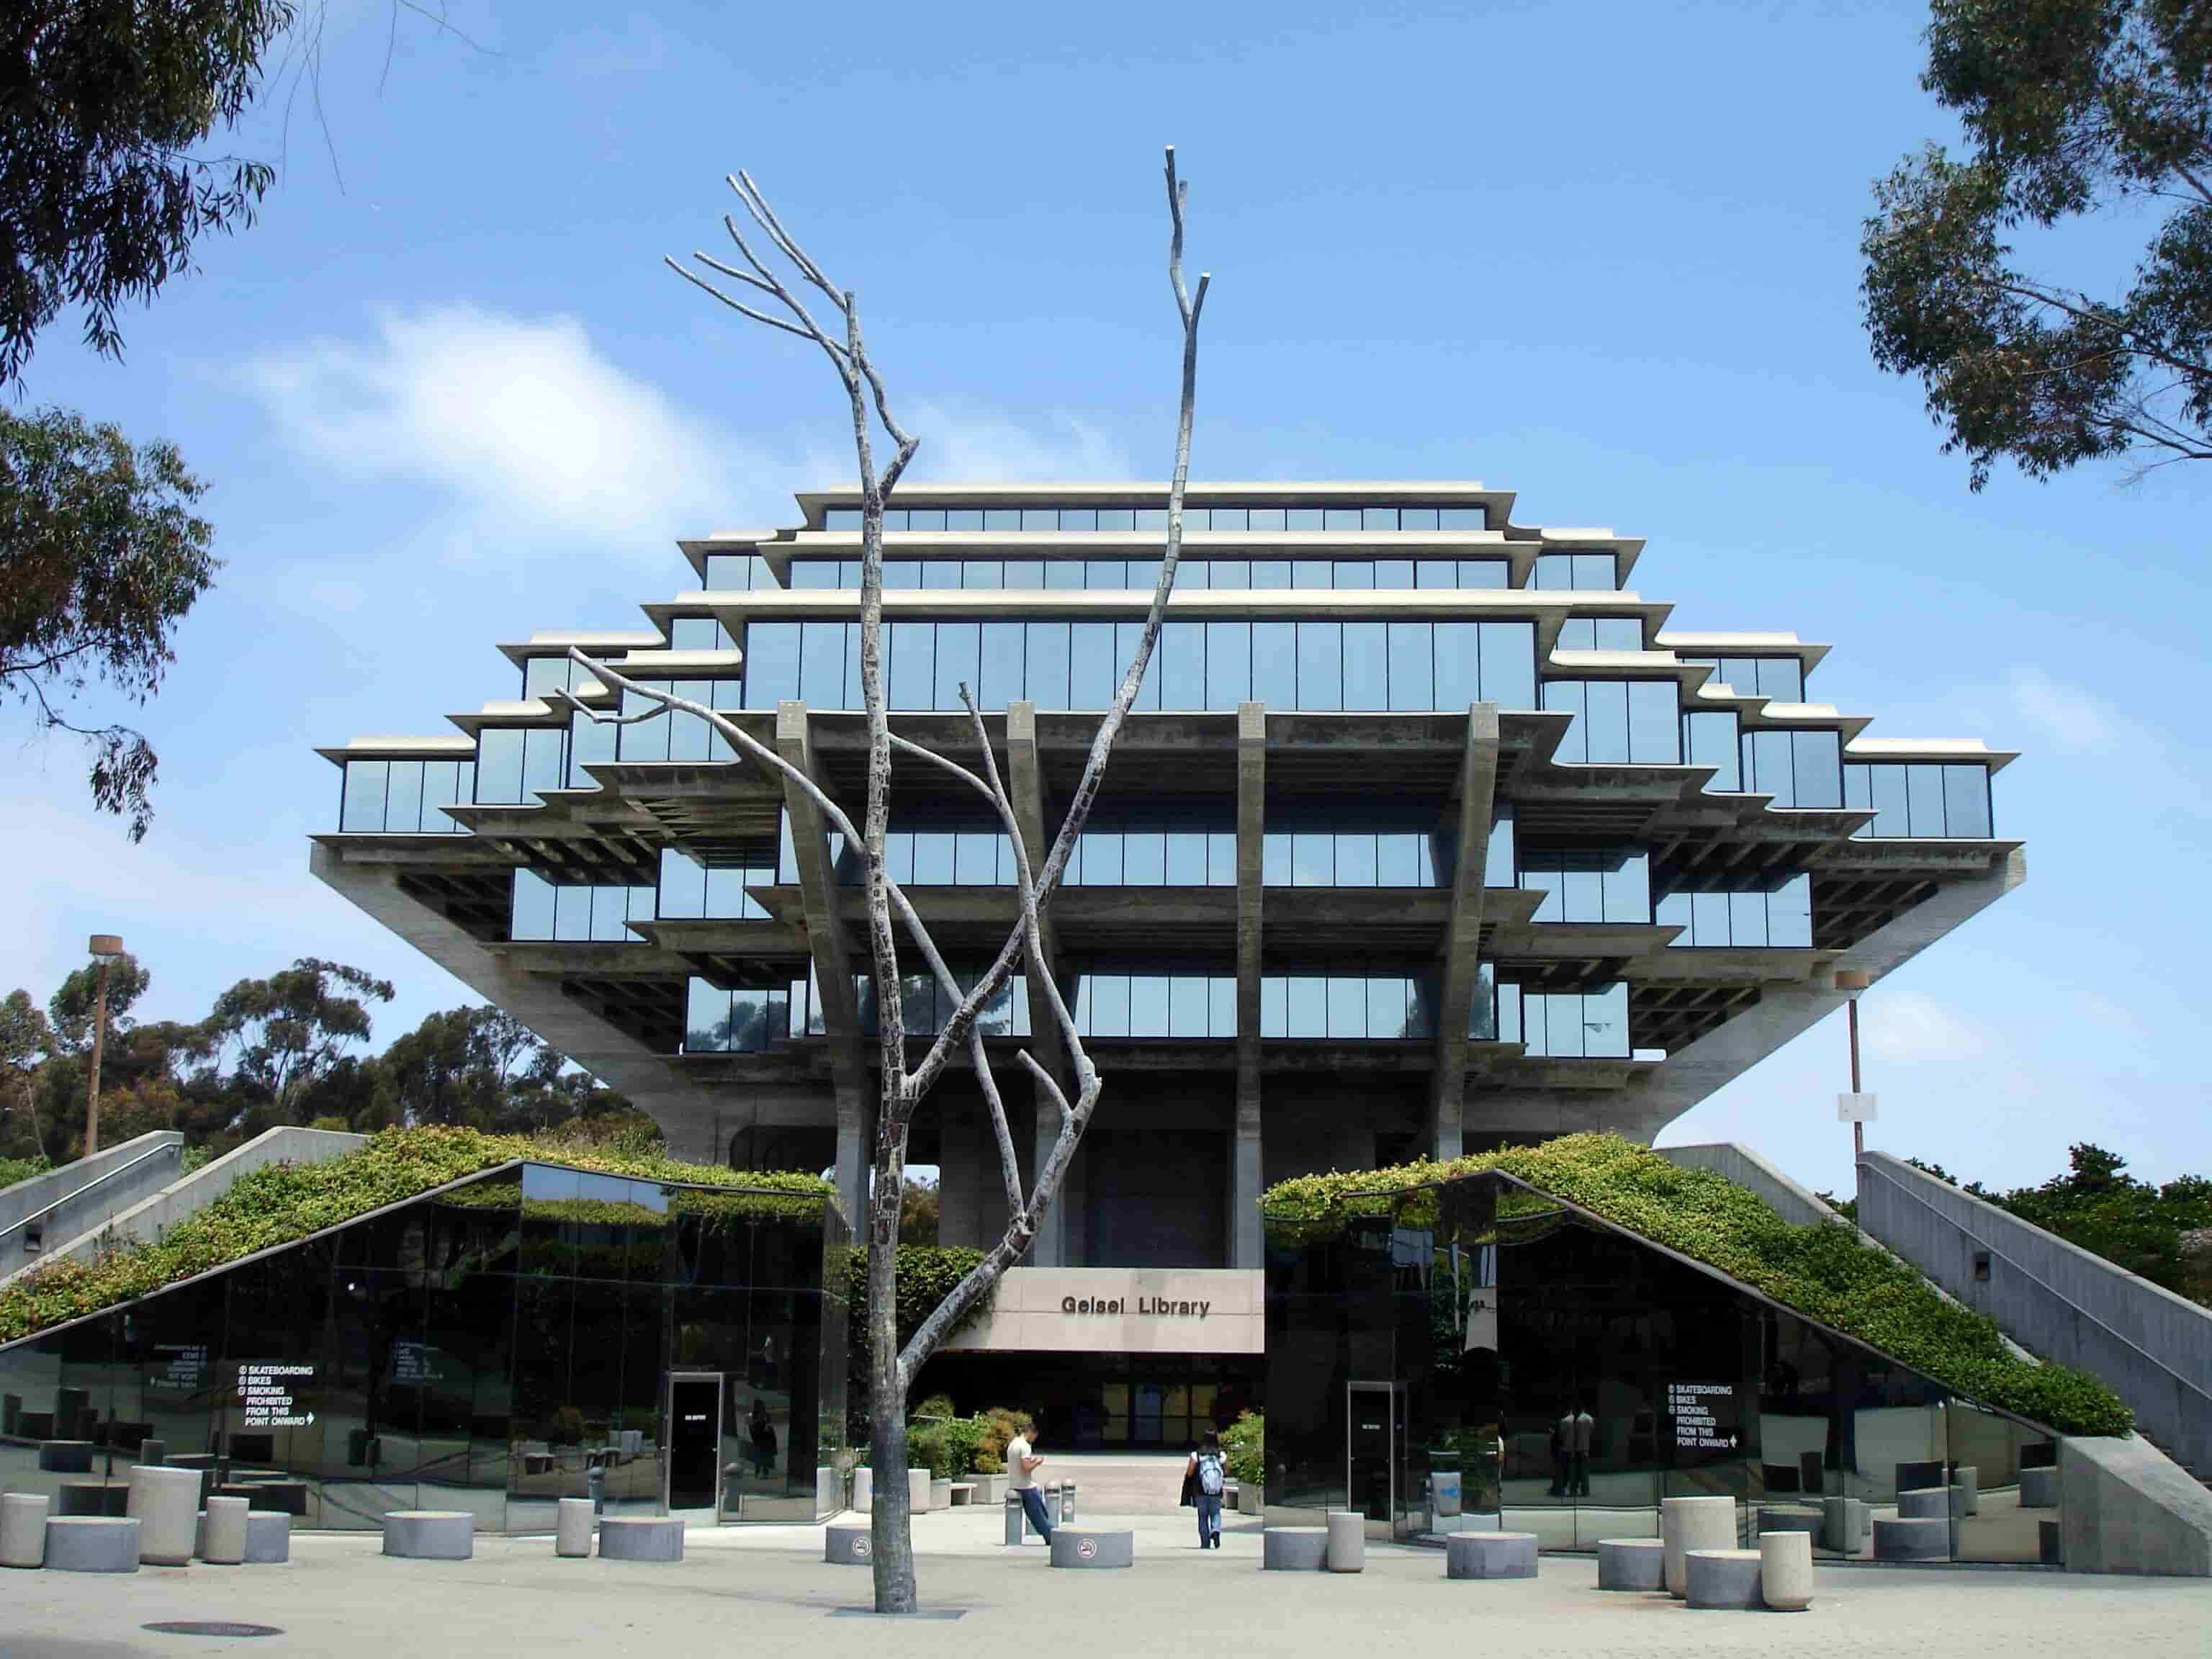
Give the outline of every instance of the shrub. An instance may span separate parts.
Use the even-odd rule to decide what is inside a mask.
[[[1265,1481],[1264,1419],[1263,1415],[1245,1410],[1220,1436],[1225,1468],[1231,1478],[1264,1492]]]
[[[948,1395],[939,1394],[927,1397],[911,1408],[910,1417],[915,1419],[951,1419],[956,1414],[952,1401]]]
[[[979,1425],[975,1470],[987,1474],[999,1474],[1006,1472],[1005,1454],[1006,1445],[1018,1435],[1033,1436],[1036,1429],[1033,1418],[1027,1413],[1001,1407],[988,1408],[975,1419]]]
[[[2096,1378],[2078,1370],[2023,1359],[2007,1347],[1994,1322],[1946,1299],[1919,1274],[1837,1224],[1792,1226],[1752,1194],[1714,1173],[1677,1166],[1644,1147],[1611,1134],[1582,1134],[1438,1163],[1424,1161],[1389,1170],[1313,1175],[1278,1183],[1261,1200],[1271,1232],[1293,1240],[1331,1234],[1351,1213],[1393,1214],[1406,1226],[1428,1225],[1437,1215],[1437,1188],[1458,1177],[1494,1170],[1697,1261],[1990,1407],[2072,1436],[2125,1435],[2132,1429],[2132,1412]]]
[[[0,1188],[4,1188],[46,1172],[49,1166],[46,1159],[43,1156],[27,1158],[0,1158]]]

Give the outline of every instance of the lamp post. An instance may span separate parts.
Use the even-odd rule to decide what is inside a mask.
[[[88,1095],[84,1154],[88,1158],[98,1151],[100,1082],[109,974],[112,961],[123,953],[123,943],[118,936],[100,934],[90,936],[88,951],[99,963]]]
[[[1843,1114],[1852,1123],[1855,1170],[1857,1159],[1863,1152],[1863,1123],[1874,1110],[1873,1097],[1862,1092],[1857,994],[1870,986],[1870,975],[1863,970],[1841,969],[1835,974],[1835,988],[1849,993],[1848,1016],[1850,1091],[1838,1103]]]

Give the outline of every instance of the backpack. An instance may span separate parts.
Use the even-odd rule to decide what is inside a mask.
[[[1219,1496],[1224,1489],[1221,1458],[1212,1454],[1201,1454],[1198,1462],[1197,1480],[1200,1491],[1209,1496]]]

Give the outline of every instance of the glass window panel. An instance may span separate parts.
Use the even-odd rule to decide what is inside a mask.
[[[1015,531],[1021,528],[1022,520],[1019,508],[984,508],[982,527],[988,531]]]
[[[794,590],[831,590],[838,586],[839,561],[827,559],[805,558],[790,561],[790,586]]]
[[[1372,590],[1376,585],[1374,562],[1339,560],[1333,562],[1331,581],[1327,585],[1337,590],[1350,591]]]
[[[1038,560],[1020,560],[1010,559],[1003,562],[1005,588],[1012,590],[1038,591],[1045,588],[1044,562]]]
[[[1479,507],[1447,507],[1438,509],[1437,527],[1445,531],[1480,531],[1487,528],[1486,510]]]
[[[862,514],[860,508],[831,507],[824,509],[823,526],[825,531],[837,531],[855,532],[862,529]]]
[[[1366,979],[1366,1034],[1374,1040],[1396,1039],[1407,1035],[1407,986],[1404,977],[1377,976]]]
[[[1500,590],[1507,588],[1510,582],[1510,568],[1508,561],[1493,559],[1460,560],[1457,563],[1457,586],[1462,590]]]
[[[1010,702],[1019,700],[1024,693],[1024,625],[1018,622],[990,622],[981,625],[981,705],[988,711],[1002,713]]]
[[[1761,731],[1750,733],[1753,757],[1753,789],[1772,796],[1772,805],[1779,809],[1796,806],[1795,778],[1790,744],[1791,733],[1784,732]]]
[[[689,856],[674,848],[665,848],[660,851],[658,912],[662,918],[672,920],[696,920],[705,915],[705,870]]]
[[[1203,886],[1207,884],[1207,836],[1201,831],[1173,831],[1167,834],[1164,883],[1170,886]]]
[[[1456,562],[1437,559],[1414,560],[1414,586],[1419,589],[1452,589],[1458,586]]]
[[[1092,532],[1099,528],[1099,514],[1096,508],[1060,508],[1058,514],[1057,528],[1062,531]]]
[[[1167,527],[1167,514],[1165,507],[1143,507],[1133,510],[1133,529],[1139,531],[1164,531]]]
[[[1872,811],[1872,794],[1870,769],[1868,765],[1846,764],[1844,769],[1844,797],[1846,808],[1854,811]]]
[[[744,890],[749,872],[739,866],[709,866],[705,872],[705,915],[708,919],[742,919],[760,910]]]
[[[1127,584],[1130,588],[1149,594],[1156,589],[1159,582],[1164,561],[1158,559],[1129,560]],[[1178,572],[1182,568],[1179,559]]]
[[[1209,584],[1215,590],[1247,590],[1252,586],[1250,565],[1246,560],[1215,558],[1208,562]]]
[[[1184,557],[1178,562],[1175,586],[1177,592],[1203,590],[1209,586],[1210,560]]]
[[[455,762],[425,762],[422,766],[422,830],[431,833],[447,833],[459,827],[441,810],[464,799],[459,782],[460,768]],[[614,728],[599,728],[611,732]]]
[[[1264,1038],[1281,1038],[1288,1036],[1288,988],[1286,981],[1279,976],[1262,977],[1261,987],[1261,1036]]]
[[[1654,905],[1652,919],[1655,926],[1681,929],[1673,942],[1675,946],[1686,947],[1695,945],[1692,927],[1693,917],[1689,895],[1685,892],[1661,896]]]
[[[1433,626],[1433,707],[1437,710],[1458,714],[1482,698],[1479,626],[1474,623],[1439,622]]]
[[[1989,772],[1983,765],[1968,763],[1944,765],[1945,834],[1951,838],[1989,838],[1992,833],[1990,806]],[[399,776],[395,768],[393,797],[396,803],[399,796]]]
[[[1234,832],[1212,832],[1206,835],[1207,853],[1208,885],[1234,888],[1237,884],[1237,837]]]
[[[716,988],[704,979],[695,976],[688,981],[685,1037],[684,1046],[687,1052],[726,1052],[731,1036],[731,998],[728,991]]]
[[[1365,980],[1358,975],[1333,975],[1327,978],[1327,1036],[1332,1038],[1363,1038],[1367,1036]]]
[[[1583,717],[1587,688],[1585,683],[1572,681],[1547,681],[1541,687],[1544,709],[1552,712],[1567,713],[1574,717],[1556,748],[1553,758],[1559,763],[1584,763],[1589,757],[1588,724]]]
[[[532,728],[525,733],[524,769],[524,786],[526,796],[561,788],[563,780],[565,728]]]
[[[1288,976],[1286,982],[1286,1036],[1294,1038],[1318,1038],[1328,1036],[1328,981],[1320,975],[1296,975]]]
[[[1435,693],[1435,665],[1431,627],[1429,623],[1407,622],[1389,623],[1389,707],[1395,711],[1427,711],[1437,707]]]
[[[1136,621],[1115,623],[1115,646],[1118,662],[1124,666],[1133,660],[1143,631],[1143,624]],[[1157,656],[1147,664],[1145,677],[1132,708],[1138,710],[1157,710],[1159,707],[1160,667]]]
[[[800,697],[811,708],[842,708],[848,706],[845,700],[844,624],[837,622],[809,622],[800,625],[799,657],[796,684],[787,695]],[[755,684],[749,659],[746,685],[749,694]]]
[[[1206,977],[1194,975],[1176,975],[1170,981],[1169,1036],[1176,1037],[1206,1037],[1208,1034],[1209,981]]]
[[[1635,617],[1600,617],[1594,619],[1595,648],[1606,651],[1639,652],[1644,648],[1641,619]]]
[[[922,586],[922,561],[900,558],[886,558],[883,564],[882,585],[886,591],[899,591],[918,589]]]
[[[514,872],[509,937],[518,940],[544,940],[555,938],[553,885],[534,872],[518,867]]]
[[[709,738],[712,729],[698,716],[683,713],[672,713],[670,717],[670,757],[671,761],[702,762],[709,758]],[[683,681],[672,684],[671,691],[694,702],[711,707],[712,683],[704,681]]]
[[[1624,763],[1631,760],[1628,723],[1628,684],[1617,681],[1587,682],[1585,716],[1588,758],[1593,763]]]
[[[1372,834],[1343,833],[1334,836],[1335,885],[1341,887],[1363,888],[1378,885],[1378,858],[1377,836]]]
[[[1563,591],[1572,587],[1572,556],[1556,554],[1540,554],[1534,559],[1530,579],[1530,586],[1540,591]]]
[[[1901,837],[1911,834],[1905,766],[1899,764],[1875,764],[1869,767],[1871,804],[1877,815],[1871,826],[1872,835],[1882,837]]]
[[[1693,765],[1711,765],[1715,774],[1706,787],[1707,792],[1732,793],[1741,789],[1737,717],[1731,712],[1698,711],[1685,715],[1689,741],[1688,762]]]
[[[962,584],[964,588],[973,590],[999,590],[1006,586],[1004,562],[998,559],[963,561],[962,564]]]
[[[964,886],[992,885],[997,881],[998,835],[988,830],[958,832],[955,836],[955,864],[954,884]]]
[[[1485,885],[1490,887],[1512,887],[1515,884],[1516,851],[1514,818],[1510,810],[1493,819],[1486,854]]]
[[[1793,703],[1803,702],[1802,671],[1801,660],[1795,656],[1760,659],[1757,665],[1758,694],[1765,697]]]
[[[1616,561],[1611,554],[1577,554],[1574,556],[1574,582],[1577,588],[1591,591],[1612,590],[1616,585]]]
[[[1565,920],[1571,924],[1595,924],[1604,920],[1602,884],[1601,871],[1578,860],[1578,867],[1564,868],[1561,873]]]
[[[752,586],[749,556],[708,554],[705,561],[705,586],[711,591],[745,591]]]
[[[1087,709],[1103,709],[1110,704],[1123,665],[1115,658],[1115,625],[1111,623],[1077,623],[1071,625],[1072,690],[1073,706]]]
[[[1027,624],[1027,655],[1026,675],[1029,696],[1040,709],[1065,710],[1071,708],[1068,688],[1069,627],[1066,623],[1033,622]]]
[[[972,696],[977,692],[980,673],[980,630],[977,623],[945,622],[935,624],[936,660],[933,708],[942,710],[963,710],[959,688],[964,684]]]
[[[1323,508],[1322,528],[1332,531],[1358,531],[1363,527],[1364,517],[1361,508]]]
[[[1729,937],[1731,945],[1741,948],[1762,948],[1768,943],[1766,927],[1766,894],[1754,891],[1728,894],[1729,914]]]
[[[1503,622],[1480,623],[1480,656],[1482,697],[1505,710],[1529,710],[1537,708],[1534,624],[1529,623]]]
[[[1358,526],[1366,531],[1396,531],[1399,527],[1399,509],[1394,507],[1370,507],[1361,509]]]
[[[1630,682],[1628,686],[1629,720],[1629,758],[1638,764],[1676,764],[1680,761],[1678,687],[1673,680]]]
[[[1233,710],[1250,695],[1250,624],[1243,622],[1220,622],[1206,623],[1206,708],[1213,710]]]
[[[1438,527],[1438,515],[1436,507],[1408,507],[1399,509],[1400,528],[1407,531],[1436,531]]]
[[[590,895],[589,938],[596,942],[628,943],[631,937],[627,930],[628,890],[625,886],[596,885],[586,890]]]
[[[1089,886],[1117,886],[1122,884],[1122,837],[1118,831],[1095,831],[1086,828],[1079,838],[1082,854],[1080,884]]]
[[[1085,974],[1079,984],[1079,991],[1088,999],[1089,1035],[1099,1036],[1123,1036],[1129,1034],[1129,981],[1127,975]]]
[[[1343,623],[1343,706],[1346,710],[1380,711],[1390,708],[1385,624],[1379,622]]]
[[[1265,832],[1262,841],[1262,885],[1293,885],[1293,836],[1288,832]]]
[[[1316,507],[1292,507],[1285,510],[1285,526],[1290,532],[1318,531],[1323,529],[1323,514],[1322,509]]]
[[[1910,836],[1917,838],[1942,837],[1945,833],[1942,767],[1913,763],[1905,767],[1908,789]]]
[[[934,624],[925,622],[894,622],[885,627],[889,654],[886,696],[889,708],[898,711],[931,710],[934,703]]]
[[[565,884],[554,886],[554,939],[572,941],[586,939],[590,935],[592,890],[585,885]]]
[[[1413,561],[1408,559],[1376,560],[1374,563],[1374,586],[1380,589],[1408,590],[1414,588]]]
[[[1251,624],[1252,698],[1271,708],[1296,710],[1298,707],[1296,651],[1297,624],[1287,622],[1255,622]]]
[[[1278,591],[1291,588],[1291,573],[1293,562],[1286,560],[1255,558],[1250,563],[1250,587],[1255,590]]]
[[[1097,527],[1100,532],[1130,531],[1134,527],[1133,511],[1127,508],[1100,508],[1097,514]]]
[[[1334,837],[1328,833],[1302,832],[1292,835],[1292,885],[1303,887],[1328,887],[1334,884]]]
[[[1341,648],[1342,625],[1334,623],[1307,621],[1296,623],[1298,678],[1297,705],[1300,709],[1329,711],[1342,708]]]
[[[1784,882],[1766,897],[1767,943],[1777,947],[1809,948],[1813,943],[1810,875],[1802,872]]]
[[[1207,708],[1206,674],[1206,624],[1190,622],[1166,622],[1163,625],[1159,644],[1161,659],[1151,672],[1158,678],[1161,690],[1160,707],[1171,710],[1197,710]]]
[[[1182,523],[1185,531],[1206,531],[1211,527],[1211,512],[1210,508],[1186,506],[1182,512]]]
[[[1648,854],[1639,851],[1620,854],[1602,873],[1602,920],[1610,923],[1644,924],[1650,922],[1651,912]]]
[[[1246,529],[1255,532],[1279,532],[1285,529],[1286,522],[1285,510],[1281,508],[1252,507],[1246,510]]]
[[[1544,895],[1530,917],[1536,922],[1561,922],[1568,920],[1565,904],[1565,880],[1555,854],[1544,855],[1541,863],[1533,858],[1521,872],[1519,884],[1523,890],[1539,891]]]
[[[1127,831],[1122,837],[1122,884],[1133,887],[1158,887],[1165,884],[1165,835],[1159,830]]]
[[[1085,561],[1073,559],[1044,561],[1042,568],[1043,587],[1054,591],[1067,591],[1079,590],[1084,587],[1086,565]]]
[[[1601,991],[1587,993],[1580,999],[1583,1036],[1581,1052],[1590,1057],[1626,1058],[1630,1053],[1627,985],[1618,981]]]
[[[882,521],[884,531],[905,532],[909,526],[909,511],[903,507],[885,507],[882,513]]]
[[[1093,558],[1082,561],[1083,585],[1086,589],[1111,591],[1122,589],[1127,586],[1127,568],[1126,560]]]
[[[1555,647],[1557,651],[1588,651],[1595,648],[1595,622],[1592,618],[1571,617],[1562,620]]]
[[[1800,808],[1835,810],[1842,806],[1840,765],[1841,748],[1839,733],[1826,731],[1798,732],[1792,734],[1795,779],[1796,805]]]
[[[1208,1035],[1217,1039],[1237,1036],[1237,981],[1233,976],[1216,975],[1207,980],[1208,1002]]]
[[[1020,516],[1020,527],[1025,531],[1054,531],[1061,527],[1060,510],[1051,507],[1022,509]]]
[[[800,628],[796,622],[754,622],[748,624],[745,636],[744,669],[746,708],[773,708],[779,699],[799,696],[800,678]]]
[[[1730,942],[1732,936],[1731,910],[1728,894],[1717,892],[1698,892],[1690,895],[1692,934],[1697,945],[1706,948],[1725,946]]]
[[[1244,532],[1248,527],[1248,512],[1244,507],[1224,507],[1217,506],[1212,508],[1211,528],[1214,531]]]
[[[947,559],[921,561],[921,586],[930,589],[959,589],[963,585],[963,573],[960,561]]]
[[[946,529],[946,514],[944,508],[916,508],[908,509],[908,529],[916,532],[942,532]]]
[[[521,799],[524,734],[520,728],[487,727],[478,731],[475,799],[484,804],[514,804]],[[380,778],[379,814],[381,810]]]
[[[915,885],[951,885],[954,879],[954,835],[950,831],[917,830],[914,836],[914,871],[912,880]]]
[[[340,830],[349,832],[378,832],[386,829],[386,801],[391,763],[384,761],[349,761],[344,767]],[[479,755],[486,755],[495,747],[489,740],[495,736],[519,736],[485,729],[479,736]],[[515,763],[519,778],[519,754]]]
[[[1376,836],[1376,884],[1390,888],[1413,888],[1429,884],[1423,880],[1422,836],[1410,832],[1388,832]]]
[[[1132,974],[1129,977],[1129,1035],[1135,1038],[1168,1036],[1169,977],[1161,974]]]
[[[1329,561],[1308,559],[1291,562],[1290,586],[1295,589],[1325,590],[1333,586],[1334,566]]]

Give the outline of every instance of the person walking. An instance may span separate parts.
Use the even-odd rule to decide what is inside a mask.
[[[1201,1549],[1220,1547],[1222,1503],[1224,1484],[1224,1462],[1218,1434],[1209,1429],[1197,1449],[1191,1454],[1186,1466],[1186,1482],[1194,1487]]]
[[[1054,1531],[1041,1491],[1035,1480],[1035,1472],[1046,1460],[1034,1453],[1032,1437],[1036,1432],[1034,1429],[1027,1435],[1018,1432],[1007,1443],[1004,1458],[1010,1489],[1017,1493],[1030,1525],[1048,1545]]]

